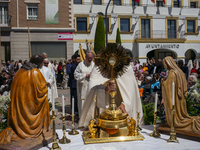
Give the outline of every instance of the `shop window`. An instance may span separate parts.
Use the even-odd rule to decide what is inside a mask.
[[[87,31],[87,17],[77,17],[77,31]]]
[[[168,38],[176,38],[176,20],[167,20],[167,24],[168,34]]]
[[[93,4],[98,5],[102,5],[102,0],[93,0]]]
[[[113,0],[113,5],[121,5],[121,0]]]
[[[139,3],[134,0],[132,0],[132,6],[139,6]]]
[[[156,1],[156,6],[159,7],[163,7],[164,5],[163,1],[159,0]]]
[[[193,20],[187,20],[187,32],[190,33],[195,33],[195,21]]]
[[[120,31],[123,32],[130,32],[130,18],[120,18]]]
[[[141,38],[150,38],[150,19],[141,19]]]
[[[57,60],[59,62],[61,60],[65,60],[66,58],[67,49],[66,46],[66,42],[45,42],[39,41],[41,42],[31,42],[31,53],[32,55],[36,54],[40,54],[41,56],[45,51],[48,55],[48,59],[51,60]]]
[[[38,5],[36,4],[27,4],[27,19],[30,20],[37,20],[38,18]]]
[[[197,8],[198,4],[197,6],[197,2],[190,2],[190,8]]]
[[[74,4],[82,4],[82,0],[74,0]]]
[[[1,4],[0,7],[0,18],[1,24],[2,26],[7,25],[8,25],[8,5],[6,4]]]

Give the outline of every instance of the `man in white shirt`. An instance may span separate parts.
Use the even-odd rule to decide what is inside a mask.
[[[18,69],[20,69],[22,66],[22,60],[20,58],[18,65]]]
[[[87,90],[88,90],[88,85],[90,77],[90,74],[94,66],[94,62],[91,60],[93,60],[93,56],[92,52],[88,52],[86,55],[86,59],[80,63],[78,65],[74,73],[74,77],[77,81],[77,92],[78,104],[78,108],[79,116],[81,116],[82,111],[85,98]]]

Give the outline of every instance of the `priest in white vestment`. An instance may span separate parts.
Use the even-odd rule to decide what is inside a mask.
[[[79,127],[87,127],[90,120],[95,118],[96,117],[94,111],[96,106],[101,111],[98,113],[101,113],[104,109],[109,107],[109,101],[110,97],[107,91],[107,88],[109,88],[109,84],[107,83],[109,80],[108,78],[104,78],[98,71],[98,67],[94,66],[90,76],[90,80],[89,82],[88,89],[83,107],[83,110],[81,116],[80,115]],[[144,125],[143,113],[141,101],[137,84],[132,67],[129,64],[129,66],[124,74],[116,79],[116,89],[117,93],[115,97],[115,101],[118,108],[119,108],[123,111],[121,112],[126,112],[129,116],[136,120],[137,118],[137,113],[135,112],[139,111],[140,113],[140,125]],[[96,96],[96,101],[95,99]]]
[[[51,63],[50,64],[49,62],[48,67],[52,73],[53,77],[53,85],[51,86],[54,86],[54,98],[57,98],[58,96],[57,88],[56,81],[55,72]],[[47,58],[47,54],[45,53],[44,52],[42,56],[45,60]],[[51,89],[53,90],[52,87]],[[53,92],[53,91],[52,90],[52,92]]]
[[[78,65],[74,73],[74,77],[77,81],[77,91],[78,107],[79,117],[80,117],[82,112],[83,106],[85,99],[86,94],[88,87],[89,80],[90,78],[90,74],[92,70],[93,66],[94,67],[93,56],[92,52],[88,52],[86,55],[86,59],[80,63]]]
[[[50,99],[51,95],[51,88],[53,85],[53,75],[49,68],[48,69],[49,60],[48,59],[44,59],[44,66],[43,64],[42,68],[39,69],[42,74],[44,77],[47,83],[48,91],[48,99]]]

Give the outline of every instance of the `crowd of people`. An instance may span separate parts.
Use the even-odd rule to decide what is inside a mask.
[[[149,63],[143,63],[141,66],[140,63],[137,59],[134,63],[132,61],[131,63],[132,67],[134,72],[135,72],[135,75],[138,85],[139,88],[143,89],[143,93],[142,94],[143,98],[145,98],[149,96],[154,91],[161,91],[161,80],[165,80],[167,78],[168,72],[163,66],[162,60],[160,58],[156,64],[154,58],[151,59],[147,62]],[[177,64],[179,67],[183,72],[188,82],[188,90],[193,86],[200,77],[200,70],[199,65],[200,67],[200,62],[198,61],[197,60],[192,63],[191,59],[188,64],[187,61],[184,65],[183,60],[179,60],[178,59]]]
[[[60,60],[59,62],[47,59],[47,54],[45,53],[42,55],[44,59],[44,66],[48,67],[51,63],[50,69],[52,73],[51,77],[48,76],[47,78],[55,77],[55,80],[57,87],[61,87],[63,89],[70,88],[70,98],[72,104],[72,98],[74,98],[75,105],[75,113],[81,115],[82,109],[84,102],[86,92],[88,87],[87,86],[90,78],[90,74],[94,65],[93,59],[93,55],[91,52],[86,54],[86,59],[81,62],[80,55],[73,55],[70,60]],[[162,59],[158,59],[156,63],[155,57],[153,58],[142,64],[141,65],[139,60],[131,61],[130,64],[134,72],[136,80],[140,93],[140,95],[144,103],[152,102],[155,97],[155,92],[157,92],[159,96],[159,102],[158,103],[162,105],[162,80],[166,80],[169,71],[165,69],[162,62]],[[13,77],[14,79],[15,73],[25,64],[29,62],[27,60],[23,61],[22,60],[16,61],[12,60],[6,62],[2,60],[1,63],[0,90],[0,95],[7,95],[10,90],[12,81]],[[192,62],[191,60],[187,63],[184,64],[183,60],[179,60],[176,62],[178,66],[184,73],[188,83],[188,91],[193,88],[197,81],[200,77],[200,62],[196,60]],[[53,78],[50,82],[49,78],[49,84],[53,84]],[[45,70],[40,70],[44,74]],[[154,95],[152,98],[152,93]]]
[[[22,61],[23,60],[15,61],[13,60],[5,62],[4,60],[1,60],[1,68],[0,85],[0,95],[6,94],[9,92],[11,83],[12,83],[12,79],[13,79],[16,73],[24,64],[28,63],[28,60]],[[50,63],[54,71],[53,73],[56,79],[57,85],[57,86],[62,88],[65,89],[68,87],[68,77],[66,69],[66,65],[70,63],[70,59],[69,61],[65,60],[60,60],[58,63],[56,60],[52,61],[54,60],[49,61],[47,58],[47,54],[45,53],[42,55],[45,60],[46,57],[46,62],[44,59],[44,65],[48,66],[49,62]]]
[[[148,62],[141,65],[139,61],[135,60],[134,64],[132,61],[131,63],[133,70],[134,71],[141,97],[144,104],[154,102],[155,98],[155,92],[159,93],[158,94],[158,107],[162,115],[163,113],[164,115],[164,110],[162,94],[162,81],[165,81],[168,76],[169,71],[165,69],[162,62],[162,59],[158,59],[157,63],[156,63],[154,58],[153,58],[148,61]],[[194,87],[200,77],[200,62],[197,60],[193,61],[193,63],[191,59],[188,63],[186,61],[184,65],[183,60],[177,60],[179,61],[175,61],[178,66],[183,72],[185,75],[187,82],[188,88],[188,92]]]

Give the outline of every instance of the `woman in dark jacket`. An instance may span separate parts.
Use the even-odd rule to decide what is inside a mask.
[[[58,86],[60,87],[63,79],[63,75],[62,62],[59,62],[59,64],[57,68],[58,73],[57,80]]]

